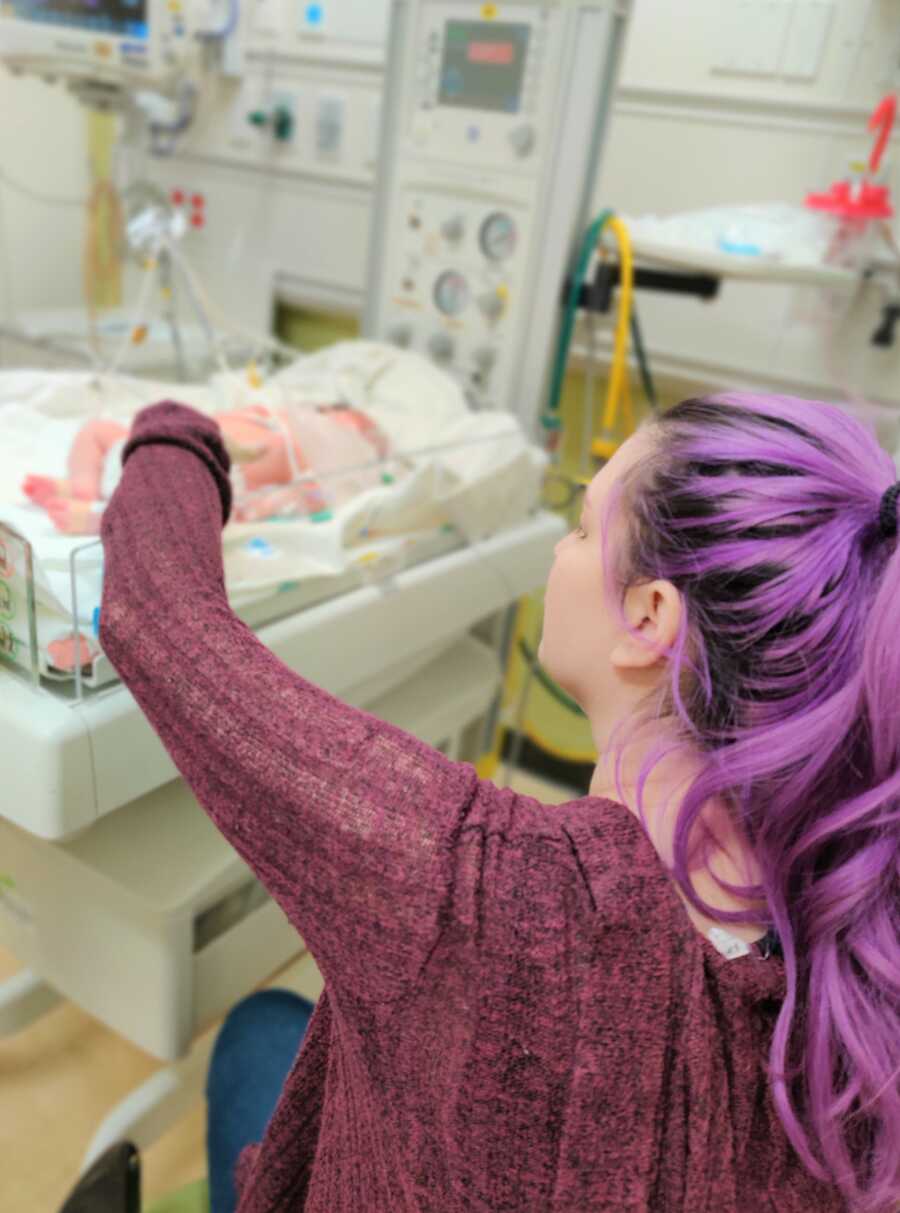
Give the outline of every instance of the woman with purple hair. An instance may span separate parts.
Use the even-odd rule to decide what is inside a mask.
[[[871,436],[838,409],[787,398],[729,395],[684,402],[628,441],[589,486],[579,527],[559,544],[548,584],[541,662],[587,713],[600,757],[588,797],[552,808],[494,785],[407,735],[335,700],[283,666],[227,608],[218,533],[230,507],[227,457],[214,422],[178,405],[157,405],[139,415],[103,526],[107,565],[100,640],[208,813],[273,894],[316,957],[326,984],[296,1058],[304,1010],[283,1044],[266,1113],[214,1152],[213,1210],[247,1213],[453,1213],[456,1209],[500,1213],[895,1213],[900,1203],[900,648],[896,470]],[[263,1073],[245,1060],[266,1036],[261,1005],[256,1045],[228,1035],[229,1074],[211,1076],[210,1138],[221,1146],[215,1091],[240,1110]]]

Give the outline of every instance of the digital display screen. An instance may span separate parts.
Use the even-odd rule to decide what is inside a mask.
[[[14,0],[14,13],[21,19],[94,33],[143,39],[148,35],[146,6],[149,0]]]
[[[513,113],[520,110],[523,78],[531,30],[528,24],[452,20],[446,23],[438,100],[441,105]]]

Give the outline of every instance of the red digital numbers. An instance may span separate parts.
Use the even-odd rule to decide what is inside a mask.
[[[509,42],[471,42],[468,46],[468,60],[473,63],[480,64],[486,64],[509,65],[514,61],[515,53],[514,43]]]

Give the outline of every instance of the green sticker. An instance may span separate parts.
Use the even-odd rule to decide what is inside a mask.
[[[0,619],[11,620],[16,615],[15,602],[11,587],[6,581],[0,580]]]

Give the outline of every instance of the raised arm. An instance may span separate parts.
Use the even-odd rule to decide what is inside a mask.
[[[463,905],[477,895],[472,881],[460,873],[457,842],[466,829],[480,845],[500,805],[509,805],[510,796],[478,780],[472,768],[451,762],[421,742],[316,688],[283,665],[229,609],[224,586],[220,530],[231,506],[227,456],[215,422],[183,406],[164,402],[140,413],[125,452],[124,475],[104,515],[102,534],[106,556],[100,639],[106,652],[206,811],[275,897],[309,945],[329,983],[373,1003],[392,1001],[419,972]]]

